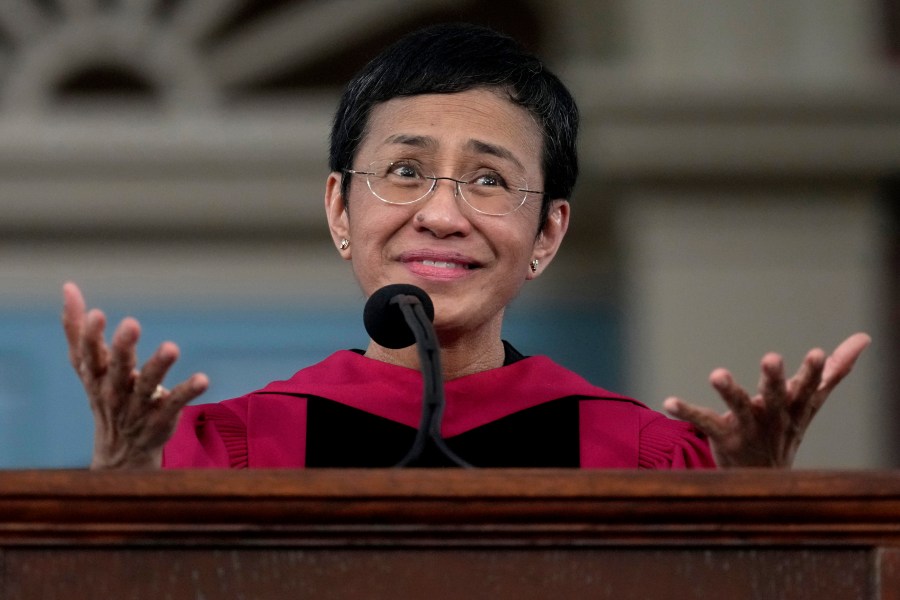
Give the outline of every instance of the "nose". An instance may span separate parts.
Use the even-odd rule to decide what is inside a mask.
[[[459,181],[449,177],[435,177],[431,193],[417,209],[414,222],[417,229],[431,232],[435,237],[442,238],[455,235],[461,236],[468,235],[471,231],[471,223],[461,210]]]

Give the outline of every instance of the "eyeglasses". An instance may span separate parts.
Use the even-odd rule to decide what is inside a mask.
[[[543,196],[545,192],[528,189],[524,180],[509,182],[498,171],[484,168],[463,175],[457,178],[435,176],[433,171],[414,159],[380,160],[370,163],[366,171],[343,169],[344,173],[352,175],[365,175],[369,189],[379,199],[389,204],[401,205],[412,204],[430,195],[436,188],[439,180],[448,180],[455,184],[455,192],[474,210],[485,215],[502,216],[512,213],[524,204],[529,194],[537,194]]]

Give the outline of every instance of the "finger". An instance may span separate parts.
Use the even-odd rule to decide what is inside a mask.
[[[761,361],[761,372],[758,387],[760,398],[763,404],[754,406],[757,408],[763,408],[767,413],[779,412],[785,408],[785,401],[787,394],[783,360],[780,355],[773,353],[767,353]]]
[[[187,380],[177,385],[170,391],[166,401],[167,408],[173,413],[177,413],[187,404],[202,394],[208,389],[209,383],[207,376],[201,372],[193,375]]]
[[[136,361],[136,347],[140,334],[140,325],[134,318],[125,318],[119,325],[114,333],[111,343],[111,352],[109,368],[110,383],[118,390],[125,392],[130,392],[135,379],[134,372]]]
[[[676,397],[669,397],[664,401],[663,406],[667,412],[679,419],[691,422],[699,429],[709,437],[713,439],[721,439],[727,432],[726,424],[723,416],[708,408],[690,404]]]
[[[80,341],[80,351],[81,359],[79,371],[83,376],[99,377],[106,373],[108,365],[108,352],[103,335],[106,323],[105,315],[101,311],[94,309],[86,314],[84,331]]]
[[[826,360],[820,389],[831,390],[851,371],[856,361],[863,351],[871,342],[871,337],[864,333],[857,333],[850,336],[839,345]]]
[[[732,376],[727,370],[719,368],[713,371],[710,376],[709,381],[728,407],[740,421],[750,417],[752,413],[751,399],[744,389],[737,385]]]
[[[135,383],[135,394],[149,399],[155,391],[157,386],[161,384],[166,374],[170,368],[176,361],[179,355],[179,349],[173,342],[164,342],[143,366]]]
[[[817,348],[808,352],[796,374],[791,379],[788,383],[788,395],[791,403],[798,402],[804,402],[813,396],[818,389],[820,385],[825,362],[825,358],[824,351]]]
[[[84,325],[85,313],[85,302],[80,290],[73,282],[66,282],[62,287],[63,301],[62,323],[68,344],[70,362],[77,370],[81,361],[81,337]]]

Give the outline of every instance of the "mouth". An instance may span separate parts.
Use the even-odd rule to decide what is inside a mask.
[[[406,253],[400,256],[400,260],[413,274],[430,279],[453,279],[462,277],[481,267],[480,263],[465,255],[453,252],[437,252],[420,250]]]
[[[464,269],[466,270],[476,268],[472,263],[463,263],[452,261],[445,261],[424,259],[416,262],[427,267],[433,267],[445,269]]]

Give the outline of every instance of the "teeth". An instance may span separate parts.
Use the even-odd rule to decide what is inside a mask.
[[[457,263],[441,261],[425,260],[420,261],[423,265],[436,267],[452,269],[457,268],[466,268],[465,266]]]

